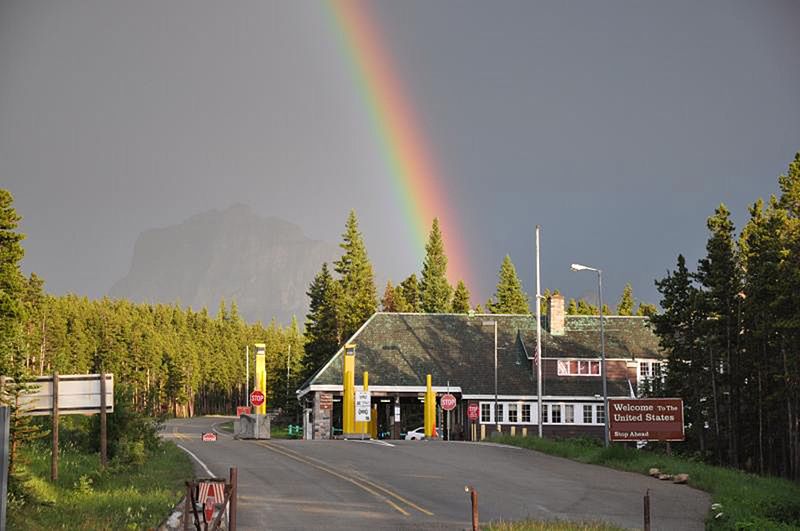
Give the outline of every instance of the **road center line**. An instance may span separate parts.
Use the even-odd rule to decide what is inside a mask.
[[[358,480],[368,484],[374,488],[379,490],[424,514],[431,516],[435,514],[408,500],[397,493],[386,488],[367,479],[360,474],[358,474]],[[323,468],[327,468],[324,462],[321,461],[309,456],[304,456],[293,450],[286,448],[282,448],[280,449],[286,452],[290,452],[299,458],[308,461],[314,461],[320,465],[314,465]]]
[[[383,495],[353,478],[340,473],[325,466],[320,465],[292,451],[281,448],[262,442],[256,442],[258,445],[285,456],[313,467],[346,481],[350,483],[380,499],[405,516],[410,516],[410,513]],[[372,486],[391,494],[390,492],[366,481]],[[396,498],[400,499],[399,496],[392,494]],[[432,514],[425,511],[426,514]]]
[[[187,453],[199,463],[203,468],[209,477],[214,477],[214,475],[205,463],[195,454],[182,445],[177,443],[177,446]]]

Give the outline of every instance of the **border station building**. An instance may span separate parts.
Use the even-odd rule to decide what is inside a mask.
[[[377,406],[378,432],[383,438],[400,438],[403,433],[423,425],[423,403],[426,375],[431,373],[434,392],[439,396],[449,390],[458,400],[456,409],[451,413],[449,429],[442,411],[437,407],[437,425],[445,430],[450,438],[473,440],[489,437],[499,428],[504,434],[538,434],[536,363],[536,318],[529,315],[376,313],[346,342],[355,345],[355,385],[360,389],[363,371],[369,372],[369,388],[373,406]],[[552,296],[542,327],[542,364],[543,434],[554,437],[583,436],[603,437],[604,419],[601,370],[599,316],[565,315],[563,296]],[[608,398],[629,398],[650,381],[662,378],[665,359],[646,317],[604,316]],[[328,439],[342,432],[343,347],[296,391],[305,411],[306,438]],[[497,401],[495,410],[494,333],[493,321],[497,322]],[[474,424],[467,418],[467,405],[478,403],[480,417]]]

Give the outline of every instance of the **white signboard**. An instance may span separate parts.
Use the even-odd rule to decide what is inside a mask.
[[[355,390],[355,420],[358,422],[369,422],[371,415],[371,399],[369,391],[363,391]]]
[[[400,408],[399,404],[394,406],[394,421],[395,423],[399,423],[401,419],[400,417],[401,413],[400,412]]]
[[[100,374],[81,374],[79,375],[59,375],[58,392],[58,409],[60,415],[75,414],[90,414],[99,413],[101,407]],[[53,410],[53,382],[51,376],[36,378],[32,383],[28,384],[33,392],[29,394],[23,394],[20,398],[20,408],[25,415],[51,415]],[[105,392],[106,396],[106,413],[112,413],[114,401],[114,380],[112,374],[106,374]],[[13,385],[13,381],[8,381],[7,385]]]

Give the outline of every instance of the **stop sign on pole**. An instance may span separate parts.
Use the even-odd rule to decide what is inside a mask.
[[[479,417],[479,403],[470,403],[467,410],[468,419],[471,421],[477,421]]]
[[[259,390],[254,390],[250,395],[250,401],[253,406],[258,407],[265,403],[265,396],[263,392]]]
[[[440,402],[441,408],[445,411],[450,411],[455,409],[457,401],[455,397],[451,393],[447,393],[441,396]]]

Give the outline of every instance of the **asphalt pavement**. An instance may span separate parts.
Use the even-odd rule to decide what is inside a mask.
[[[319,441],[285,440],[255,441],[235,440],[223,431],[216,442],[201,442],[201,434],[232,418],[206,417],[168,421],[163,434],[192,454],[197,475],[227,477],[230,466],[239,470],[239,529],[328,529],[471,529],[470,499],[465,486],[476,488],[481,522],[525,519],[602,520],[630,529],[642,528],[643,494],[650,489],[652,530],[702,530],[711,499],[707,493],[645,476],[576,462],[518,448],[488,443],[429,441]]]

